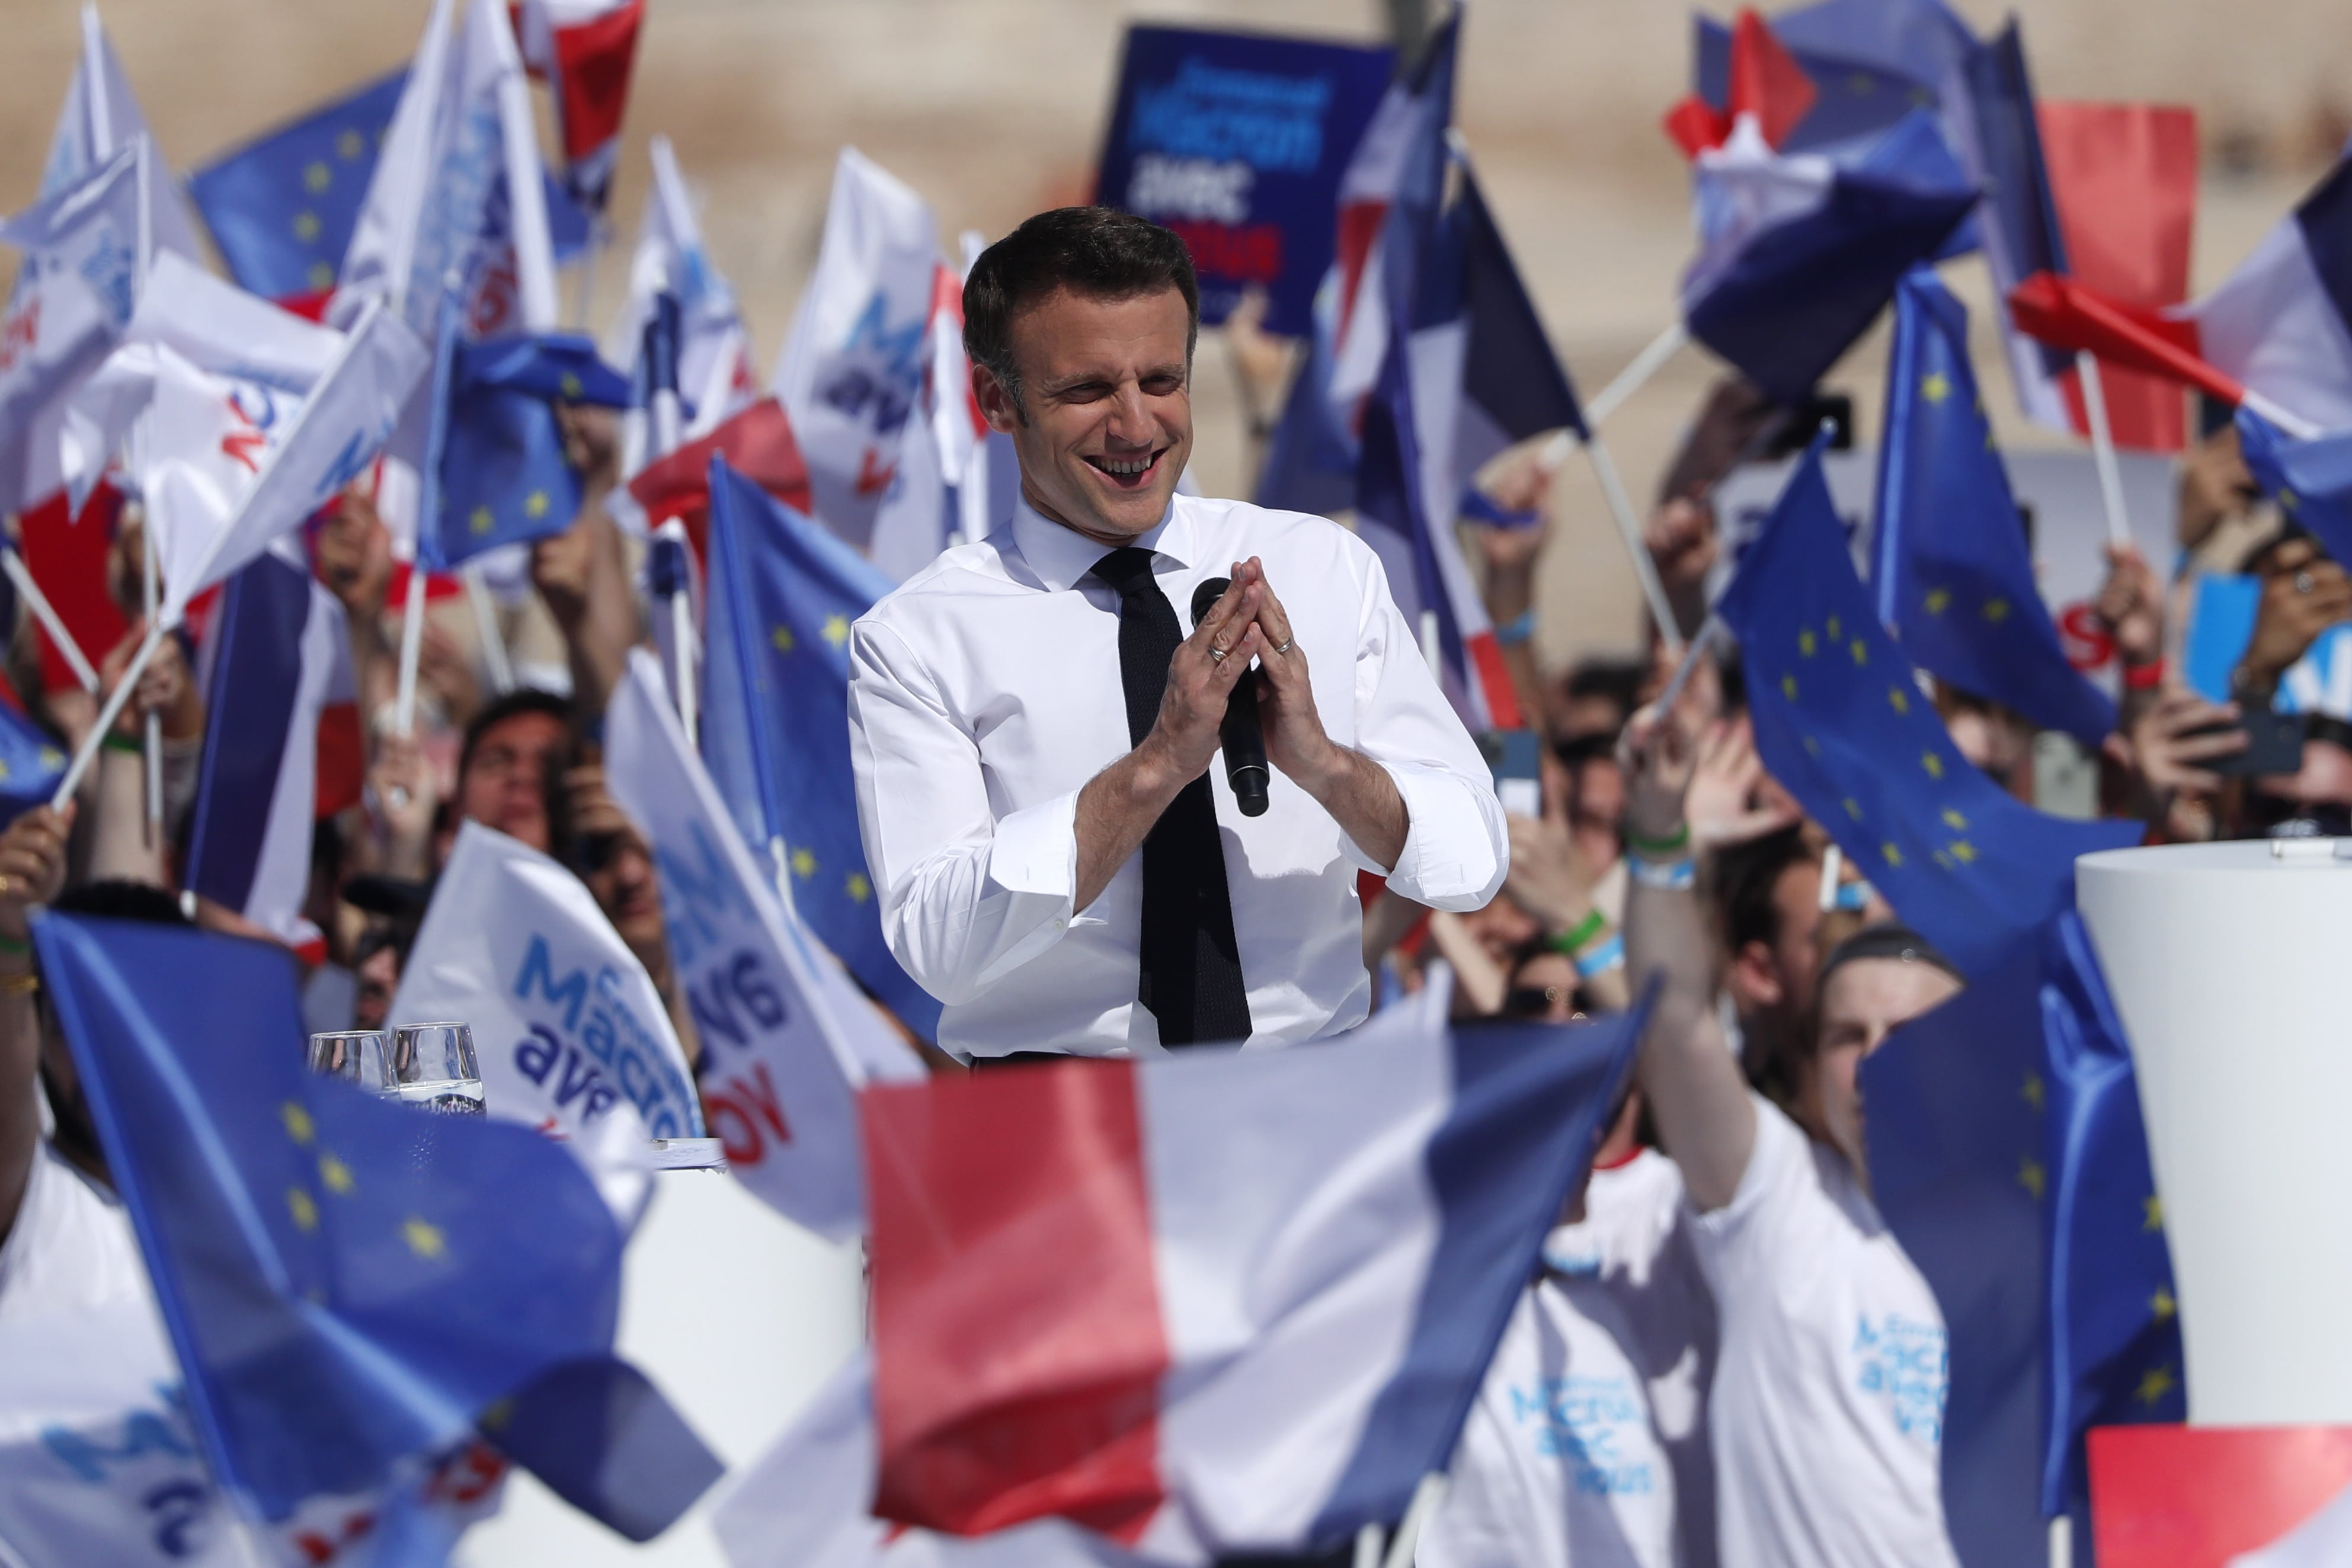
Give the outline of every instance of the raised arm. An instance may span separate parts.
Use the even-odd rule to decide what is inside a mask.
[[[19,816],[0,836],[0,1242],[5,1242],[20,1206],[41,1135],[36,1088],[40,1040],[33,998],[33,963],[28,942],[27,912],[31,906],[55,898],[64,881],[67,843],[75,808],[70,805],[62,815],[42,805]]]
[[[1697,758],[1697,737],[1685,725],[1651,709],[1627,725],[1621,751],[1630,789],[1626,825],[1631,868],[1624,928],[1629,977],[1638,990],[1654,973],[1664,984],[1636,1069],[1666,1152],[1679,1166],[1690,1201],[1702,1213],[1722,1207],[1736,1194],[1755,1145],[1757,1122],[1754,1102],[1717,1016],[1715,951],[1695,885],[1692,841],[1684,804]]]

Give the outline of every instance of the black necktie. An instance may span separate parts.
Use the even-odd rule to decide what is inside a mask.
[[[1252,1032],[1245,986],[1237,953],[1223,853],[1208,775],[1204,773],[1183,787],[1150,829],[1141,847],[1143,884],[1139,1000],[1153,1013],[1163,1047],[1240,1040]],[[1173,656],[1184,637],[1175,611],[1153,578],[1151,551],[1130,547],[1113,551],[1096,563],[1092,574],[1120,593],[1119,659],[1131,743],[1139,744],[1155,726]]]

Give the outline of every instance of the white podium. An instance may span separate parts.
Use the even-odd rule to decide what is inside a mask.
[[[731,1472],[763,1452],[863,1337],[862,1257],[856,1243],[834,1246],[781,1218],[720,1170],[669,1170],[657,1174],[654,1203],[626,1250],[617,1350],[653,1378]],[[576,1511],[520,1469],[509,1480],[502,1511],[467,1532],[454,1561],[463,1568],[723,1568],[726,1561],[708,1521],[709,1493],[656,1541],[637,1547]]]
[[[2344,1317],[2352,1294],[2352,839],[2242,842],[2114,850],[2077,861],[2077,899],[2130,1040],[2177,1281],[2190,1419],[2196,1425],[2352,1424],[2352,1357],[2344,1353]]]

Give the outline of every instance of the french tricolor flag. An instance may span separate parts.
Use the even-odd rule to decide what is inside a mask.
[[[2181,382],[2227,404],[2247,407],[2290,434],[2305,437],[2352,427],[2352,158],[2346,158],[2210,295],[2186,305],[2161,311],[2127,304],[2065,278],[2045,273],[2025,279],[2011,295],[2011,309],[2022,329],[2043,341]]]
[[[1058,1516],[1157,1561],[1188,1564],[1253,1553],[1323,1552],[1400,1521],[1424,1478],[1442,1470],[1547,1229],[1587,1171],[1597,1136],[1623,1086],[1647,1015],[1648,1000],[1626,1016],[1586,1026],[1511,1025],[1451,1032],[1420,1004],[1387,1011],[1352,1037],[1286,1049],[1080,1061],[867,1089],[861,1098],[869,1205],[877,1518],[942,1533],[976,1536]]]
[[[607,204],[644,10],[644,0],[522,0],[514,29],[530,73],[550,81],[566,162],[566,183],[575,200],[600,215]]]
[[[208,721],[184,865],[184,886],[299,946],[318,938],[301,913],[309,881],[314,820],[356,798],[360,757],[355,700],[342,607],[286,549],[268,552],[228,579],[204,647]]]

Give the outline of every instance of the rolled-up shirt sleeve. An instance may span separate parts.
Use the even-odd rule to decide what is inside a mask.
[[[887,627],[861,620],[851,635],[848,711],[861,833],[887,946],[911,977],[944,1004],[964,1004],[1062,939],[1072,915],[1076,889],[1076,791],[997,817],[992,809],[978,744],[940,700],[934,680],[901,638]]]
[[[1343,834],[1343,849],[1359,867],[1383,876],[1393,891],[1434,909],[1461,912],[1484,907],[1499,890],[1508,866],[1507,831],[1485,760],[1437,684],[1391,595],[1377,557],[1370,557],[1362,605],[1355,681],[1357,748],[1382,767],[1395,784],[1408,813],[1407,837],[1393,867],[1380,866]]]

